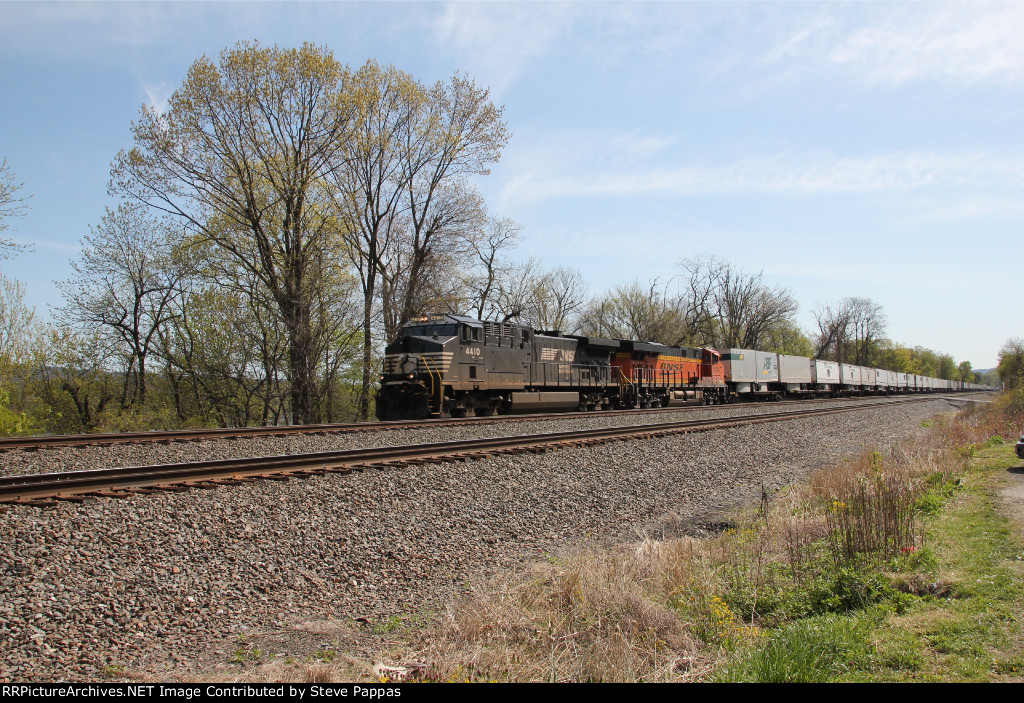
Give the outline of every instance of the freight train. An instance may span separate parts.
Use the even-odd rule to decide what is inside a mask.
[[[726,403],[741,400],[778,400],[784,397],[811,397],[877,393],[901,393],[983,389],[977,385],[822,360],[755,350],[668,346],[656,343],[541,332],[519,324],[482,321],[459,315],[424,315],[405,323],[396,341],[386,347],[376,406],[377,418],[387,420],[622,408],[647,408]]]

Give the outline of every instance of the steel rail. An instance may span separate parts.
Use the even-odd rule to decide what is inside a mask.
[[[801,409],[777,413],[747,415],[644,425],[622,426],[574,431],[347,450],[303,454],[216,460],[171,464],[40,474],[28,474],[0,477],[0,504],[11,503],[38,505],[47,500],[81,500],[88,496],[126,497],[132,494],[196,488],[212,488],[263,479],[277,480],[328,473],[346,473],[367,468],[387,468],[415,464],[470,460],[504,453],[543,452],[561,447],[594,445],[612,441],[654,437],[833,414],[941,399],[941,395],[838,407]]]
[[[433,427],[458,426],[587,417],[685,412],[714,408],[738,407],[737,403],[711,406],[700,405],[659,408],[495,416],[373,422],[339,423],[231,428],[210,428],[187,430],[178,430],[15,437],[0,437],[0,452],[18,449],[32,451],[49,448],[92,446],[106,446],[119,444],[166,443],[182,441],[194,441],[266,436],[282,437],[290,435],[348,433]],[[814,403],[838,400],[838,398],[792,400],[780,401],[787,403]]]

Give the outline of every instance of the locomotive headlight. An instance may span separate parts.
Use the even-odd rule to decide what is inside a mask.
[[[379,380],[381,382],[383,382],[385,378],[384,374],[380,375]]]
[[[415,378],[415,374],[413,373],[408,373],[407,376],[408,379],[411,380]]]

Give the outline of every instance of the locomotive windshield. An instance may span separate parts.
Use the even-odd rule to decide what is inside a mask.
[[[455,324],[435,324],[433,325],[423,325],[405,328],[405,334],[409,336],[430,336],[447,337],[456,336],[458,331],[458,326]]]

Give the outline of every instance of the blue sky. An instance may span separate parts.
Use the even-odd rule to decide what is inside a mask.
[[[106,193],[110,161],[129,141],[131,123],[143,103],[162,104],[195,60],[250,38],[287,47],[308,41],[327,46],[355,69],[371,57],[432,83],[461,70],[492,90],[514,135],[498,165],[478,184],[493,215],[518,220],[524,235],[518,254],[581,269],[595,293],[613,284],[675,275],[679,258],[697,253],[718,255],[790,288],[801,304],[800,323],[810,329],[812,307],[850,295],[870,297],[885,306],[892,338],[970,360],[976,368],[994,367],[999,346],[1010,336],[1024,336],[1023,237],[1024,215],[1024,3],[603,2],[77,3],[1,2],[0,15],[0,150],[32,197],[28,217],[13,223],[15,239],[35,244],[35,250],[3,265],[4,272],[28,283],[29,300],[43,315],[61,300],[53,281],[67,279],[80,239],[115,201]]]

